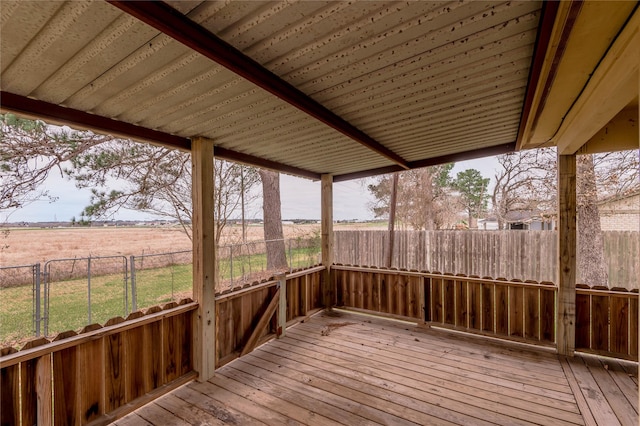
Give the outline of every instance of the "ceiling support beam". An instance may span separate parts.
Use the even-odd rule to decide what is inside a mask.
[[[133,139],[187,151],[191,150],[191,143],[189,139],[155,130],[70,108],[3,91],[0,94],[0,111],[13,113],[35,119],[41,119],[49,124],[58,125],[68,125],[76,129],[94,131],[128,139]]]
[[[408,163],[410,169],[420,168],[459,161],[462,161],[510,153],[515,151],[516,143],[512,142],[499,145],[472,150],[454,154],[450,154],[421,160],[415,161]],[[378,175],[402,171],[403,169],[397,166],[389,166],[376,169],[371,169],[360,172],[339,175],[333,176],[333,182],[339,182],[368,177]]]
[[[564,119],[560,128],[551,141],[557,145],[559,154],[566,155],[575,153],[624,109],[637,100],[638,88],[638,74],[640,66],[640,56],[639,52],[640,40],[640,10],[636,9],[624,28],[593,73],[585,88]]]
[[[548,1],[543,3],[543,7],[536,41],[534,51],[534,55],[528,79],[528,83],[522,112],[516,145],[519,151],[522,147],[523,141],[528,137],[538,117],[537,112],[540,104],[544,105],[544,97],[547,93],[549,82],[546,77],[551,73],[555,74],[557,67],[557,62],[553,61],[547,61],[546,58],[560,4],[559,2]],[[573,5],[577,3],[571,3],[566,9],[574,7],[574,13],[578,13]],[[551,66],[551,71],[543,68]],[[543,81],[542,76],[546,76]],[[545,90],[540,90],[544,87]]]
[[[408,163],[403,158],[301,91],[231,45],[163,2],[106,0],[111,4],[217,63],[313,117],[396,164],[402,169],[409,169]]]
[[[606,152],[638,149],[639,144],[638,127],[638,105],[634,107],[626,108],[619,113],[606,125],[599,131],[584,145],[577,151],[577,154],[589,154]]]
[[[0,111],[14,113],[18,115],[41,120],[53,125],[67,125],[76,129],[84,129],[119,137],[185,151],[191,151],[191,143],[190,139],[116,120],[74,109],[6,92],[0,91]],[[321,175],[311,171],[215,146],[214,153],[217,158],[263,168],[320,181]]]

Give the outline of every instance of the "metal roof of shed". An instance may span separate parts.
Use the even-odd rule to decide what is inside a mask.
[[[31,2],[1,1],[1,109],[59,122],[187,149],[191,137],[202,136],[215,140],[217,156],[312,178],[331,173],[337,180],[427,165],[462,158],[502,153],[515,149],[523,120],[528,117],[527,99],[532,99],[553,28],[557,28],[557,4],[534,1],[404,1],[235,1],[105,2],[101,1]],[[635,8],[619,6],[609,32],[614,36]],[[594,47],[591,72],[611,41]]]

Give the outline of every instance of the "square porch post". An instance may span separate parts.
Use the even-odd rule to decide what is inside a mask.
[[[321,223],[322,263],[325,268],[323,279],[323,302],[327,310],[331,310],[334,301],[333,280],[333,275],[331,269],[334,257],[333,253],[334,249],[333,214],[333,176],[326,174],[321,176]]]
[[[206,381],[214,375],[215,367],[216,341],[215,286],[216,274],[216,260],[214,206],[214,146],[213,141],[199,137],[193,139],[191,145],[192,167],[192,232],[193,254],[193,299],[200,304],[194,316],[193,329],[193,358],[194,368],[199,374],[198,381]]]
[[[560,355],[573,356],[575,348],[576,298],[575,290],[576,286],[576,269],[577,265],[576,258],[577,249],[576,216],[576,157],[574,153],[570,155],[558,155],[558,242],[557,246],[558,258],[558,271],[557,322],[557,332],[556,336],[557,350]]]

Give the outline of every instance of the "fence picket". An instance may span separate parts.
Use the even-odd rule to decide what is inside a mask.
[[[513,279],[543,281],[555,281],[557,265],[556,245],[557,239],[555,231],[528,231],[520,230],[498,231],[481,231],[438,230],[434,231],[395,231],[396,245],[392,258],[392,268],[437,271],[456,274],[502,277]],[[603,235],[605,254],[609,275],[609,288],[622,287],[630,290],[638,287],[637,276],[640,276],[640,240],[638,232],[624,231],[604,231]],[[335,231],[334,259],[337,263],[354,265],[385,266],[383,254],[388,232],[380,230],[352,231]],[[608,283],[588,283],[592,285],[602,285]]]

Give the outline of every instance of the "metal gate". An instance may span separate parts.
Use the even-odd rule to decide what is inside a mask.
[[[43,300],[44,314],[44,336],[72,329],[77,329],[93,323],[103,323],[111,318],[119,316],[125,317],[131,312],[128,288],[128,264],[126,256],[113,256],[61,259],[51,260],[44,264],[44,296]]]

